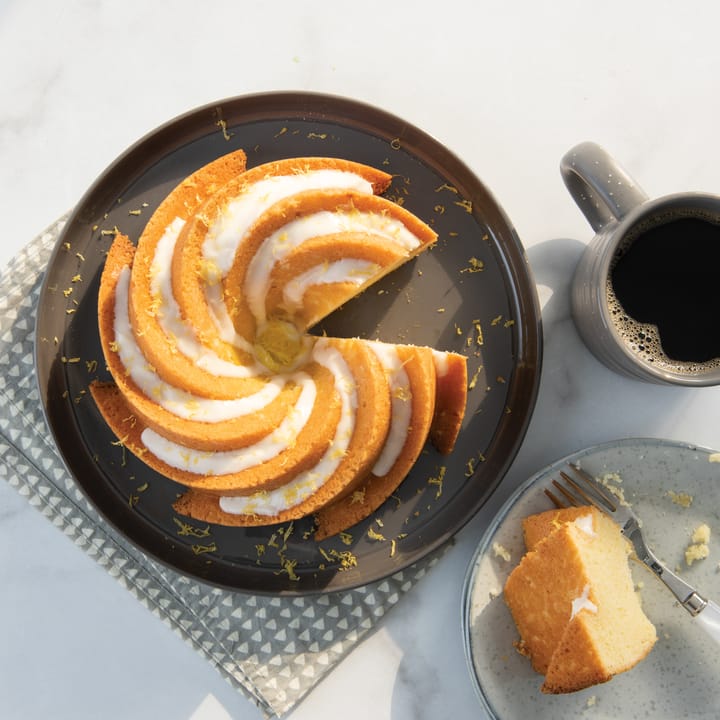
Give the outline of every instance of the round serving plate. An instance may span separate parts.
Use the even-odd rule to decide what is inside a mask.
[[[65,226],[47,268],[38,312],[36,358],[40,394],[51,431],[69,472],[109,523],[149,555],[186,574],[224,587],[255,592],[298,594],[351,588],[379,579],[411,565],[445,543],[481,508],[504,476],[524,437],[535,403],[541,364],[541,326],[536,294],[521,243],[508,218],[479,179],[455,155],[430,136],[398,117],[351,99],[310,93],[284,92],[235,97],[192,110],[149,133],[118,158],[87,191]],[[152,471],[122,448],[104,423],[87,390],[89,381],[109,379],[100,347],[97,326],[97,291],[106,251],[118,229],[136,242],[153,210],[178,182],[205,163],[240,147],[248,154],[248,167],[283,158],[314,155],[346,158],[378,167],[395,176],[386,194],[433,226],[440,238],[432,249],[390,275],[328,318],[312,332],[426,345],[467,354],[470,382],[467,413],[455,451],[446,458],[428,447],[397,493],[370,518],[344,535],[319,543],[312,539],[310,518],[283,526],[237,529],[188,521],[174,512],[171,505],[183,488]]]
[[[577,464],[597,478],[616,485],[641,519],[646,540],[657,556],[706,596],[717,601],[720,596],[720,575],[712,538],[710,558],[687,565],[684,555],[695,529],[704,522],[714,531],[720,519],[720,453],[667,439],[626,439],[590,447],[562,458],[529,479],[510,497],[486,531],[469,566],[463,595],[462,618],[466,657],[477,694],[490,717],[501,720],[529,717],[540,719],[592,718],[596,720],[685,717],[715,719],[720,711],[717,689],[720,661],[717,645],[676,601],[670,591],[638,560],[630,564],[646,615],[657,628],[658,641],[648,656],[632,669],[603,684],[566,695],[543,695],[540,690],[543,677],[533,671],[529,660],[514,648],[519,635],[501,593],[506,580],[525,552],[521,523],[524,517],[554,507],[543,491],[569,462]]]

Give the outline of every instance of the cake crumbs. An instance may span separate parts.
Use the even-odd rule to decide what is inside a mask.
[[[501,321],[503,316],[500,314],[491,320],[491,326],[495,326],[499,324]]]
[[[340,532],[339,537],[342,543],[347,546],[351,545],[353,541],[353,535],[347,532]]]
[[[357,490],[352,493],[350,502],[351,504],[364,503],[365,497],[365,489],[360,489],[362,490]]]
[[[459,273],[476,273],[484,271],[485,265],[483,261],[475,257],[471,257],[469,260],[469,265],[466,267],[461,269]]]
[[[677,493],[669,489],[666,494],[674,504],[678,505],[685,508],[689,508],[692,504],[694,497],[688,493],[682,492]]]
[[[704,523],[695,528],[691,537],[691,544],[685,550],[685,562],[689,568],[694,562],[708,558],[710,550],[709,544],[711,533],[710,527]]]
[[[493,551],[495,556],[500,558],[509,563],[511,559],[511,553],[503,546],[499,542],[494,542],[492,546]]]
[[[622,478],[617,472],[607,472],[596,479],[618,500],[620,505],[627,507],[631,507],[631,505],[625,498],[624,490],[617,486],[623,482]]]

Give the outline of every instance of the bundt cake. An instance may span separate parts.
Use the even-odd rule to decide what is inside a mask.
[[[642,610],[639,597],[635,591],[628,563],[629,544],[614,521],[595,508],[585,507],[580,509],[552,510],[526,519],[523,529],[533,544],[505,582],[504,597],[520,634],[519,650],[530,658],[534,670],[546,676],[541,688],[544,693],[569,693],[610,680],[614,675],[631,669],[649,653],[656,641],[656,631]]]
[[[209,163],[181,182],[155,210],[136,245],[120,233],[113,239],[101,277],[98,301],[100,339],[113,382],[93,382],[90,390],[104,418],[125,447],[153,469],[188,488],[174,506],[178,513],[209,522],[240,526],[264,525],[316,514],[319,538],[335,534],[376,510],[406,476],[429,438],[443,454],[451,451],[463,420],[467,386],[466,359],[461,355],[422,347],[356,339],[311,336],[306,331],[350,298],[436,242],[435,232],[410,212],[378,194],[387,189],[392,176],[366,165],[332,158],[294,158],[245,169],[245,156],[240,150]]]

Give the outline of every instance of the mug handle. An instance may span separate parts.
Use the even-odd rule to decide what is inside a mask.
[[[632,209],[648,200],[648,197],[632,178],[602,147],[592,142],[583,142],[570,149],[562,158],[560,168],[566,187],[596,233],[609,222],[615,220],[620,220]]]

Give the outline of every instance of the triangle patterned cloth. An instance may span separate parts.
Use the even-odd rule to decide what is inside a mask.
[[[45,421],[35,381],[33,351],[35,315],[44,269],[67,218],[61,218],[27,245],[0,274],[0,475],[151,611],[213,665],[232,685],[254,701],[267,717],[280,716],[290,711],[382,618],[422,578],[443,553],[443,548],[423,561],[378,582],[349,591],[297,597],[271,597],[232,592],[199,582],[154,562],[110,527],[87,501],[64,466]]]

